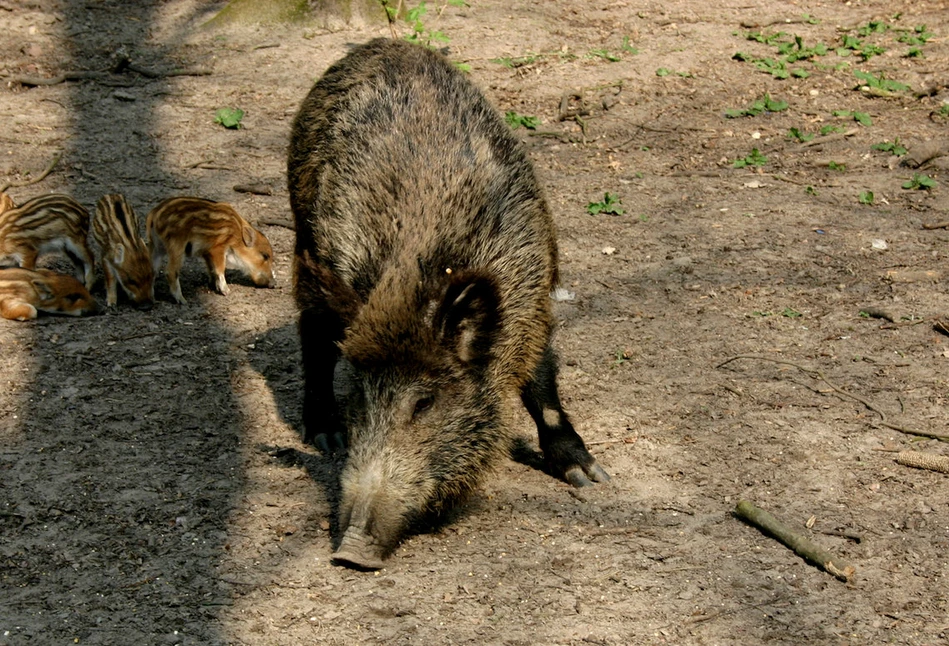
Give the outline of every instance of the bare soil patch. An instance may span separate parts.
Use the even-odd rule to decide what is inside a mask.
[[[9,191],[18,202],[45,191],[68,192],[90,207],[106,192],[123,191],[141,216],[166,196],[188,193],[230,202],[270,238],[276,254],[278,289],[261,291],[235,275],[227,298],[210,292],[202,264],[187,263],[181,284],[189,304],[177,307],[160,279],[157,308],[143,313],[125,304],[101,317],[0,324],[0,644],[753,644],[936,644],[949,642],[949,478],[896,463],[898,449],[949,455],[946,444],[892,428],[946,435],[949,338],[933,326],[947,316],[947,229],[930,227],[948,221],[949,6],[944,2],[652,2],[473,2],[425,18],[499,109],[540,118],[537,130],[518,130],[542,180],[559,228],[564,286],[575,298],[556,304],[565,406],[614,483],[578,491],[543,474],[521,450],[445,525],[407,539],[379,574],[359,573],[329,565],[337,464],[300,441],[301,372],[290,281],[292,241],[285,183],[285,153],[290,120],[312,82],[353,43],[389,33],[385,27],[329,32],[307,26],[199,28],[221,5],[190,1],[31,0],[0,3],[4,37],[0,43],[0,182],[29,180],[62,150],[62,159],[43,182]],[[759,505],[856,568],[856,578],[844,584],[734,517],[732,510],[742,498]],[[789,107],[733,119],[725,111],[747,108],[767,95]],[[213,121],[221,107],[242,107],[244,129],[228,131]],[[781,59],[821,42],[829,51],[786,64],[788,79],[772,75]],[[623,215],[586,212],[609,191],[622,199]],[[854,69],[910,86],[862,89]],[[91,71],[54,84],[29,86],[15,80]],[[903,189],[915,173],[936,180],[933,189]],[[909,151],[902,157],[871,147],[898,139]],[[535,440],[527,415],[515,420],[529,450]],[[247,184],[270,186],[271,196],[233,190]]]

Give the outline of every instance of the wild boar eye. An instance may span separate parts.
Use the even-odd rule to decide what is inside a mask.
[[[434,397],[430,395],[422,396],[416,401],[413,413],[413,418],[414,418],[422,414],[426,411],[431,408],[434,400]]]

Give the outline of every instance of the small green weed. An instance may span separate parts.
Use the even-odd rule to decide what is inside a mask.
[[[807,195],[817,196],[818,194],[817,190],[812,186],[807,186],[805,189],[805,193],[809,194]]]
[[[507,111],[505,114],[505,121],[513,130],[522,127],[527,129],[534,130],[540,125],[540,120],[535,116],[521,115],[514,111]]]
[[[743,158],[737,159],[733,161],[732,166],[734,168],[742,168],[750,166],[764,166],[768,161],[767,157],[761,154],[757,148],[753,148],[751,153]]]
[[[244,111],[238,108],[221,108],[215,112],[215,123],[229,129],[241,129],[241,121],[245,114]]]
[[[874,205],[874,195],[872,191],[864,191],[859,194],[858,199],[860,204],[870,205]]]
[[[866,37],[874,33],[882,33],[890,29],[892,27],[881,21],[871,21],[866,25],[857,29],[857,31],[860,36]]]
[[[618,62],[622,60],[622,57],[616,54],[612,53],[605,49],[597,49],[589,51],[587,57],[592,58],[596,57],[601,58],[610,62]]]
[[[895,138],[893,142],[884,141],[871,146],[871,150],[875,150],[890,153],[897,156],[903,156],[909,151],[900,143],[899,138]]]
[[[528,54],[523,56],[513,57],[505,57],[490,59],[490,62],[502,65],[509,68],[516,68],[533,63],[544,56],[544,54]]]
[[[785,63],[793,63],[802,60],[807,60],[817,56],[825,56],[828,52],[828,47],[821,42],[812,47],[805,47],[803,41],[802,37],[795,35],[793,42],[779,44],[778,53],[785,56]]]
[[[928,190],[934,188],[936,184],[935,180],[924,174],[914,173],[911,179],[901,185],[903,189],[914,190]]]
[[[779,32],[768,35],[761,32],[756,32],[752,31],[746,33],[746,39],[751,40],[768,45],[772,45],[778,42],[783,37],[787,35],[785,32]]]
[[[411,24],[413,32],[403,37],[407,41],[423,45],[431,49],[436,49],[436,43],[446,43],[450,40],[443,32],[429,28],[425,24],[422,19],[427,14],[428,10],[425,2],[420,2],[416,7],[408,9],[406,16],[406,21]]]
[[[856,111],[836,110],[832,114],[837,117],[846,117],[850,118],[864,126],[868,126],[872,125],[872,119],[868,113]]]
[[[804,133],[797,128],[793,127],[790,128],[787,136],[794,139],[800,143],[803,143],[812,140],[815,136],[814,134]]]
[[[869,73],[858,70],[854,70],[854,75],[862,82],[858,87],[865,87],[886,92],[901,92],[910,90],[910,86],[885,78],[882,72],[876,77]]]
[[[840,132],[843,130],[841,127],[834,125],[825,125],[820,128],[819,132],[821,136],[825,136],[833,133]]]
[[[728,118],[737,118],[747,116],[755,116],[764,112],[778,112],[788,109],[788,103],[784,101],[773,99],[766,93],[764,96],[756,100],[748,107],[741,109],[732,109],[726,110],[725,115]]]
[[[898,42],[914,46],[920,46],[925,44],[935,35],[929,32],[926,25],[915,26],[914,31],[901,31],[897,39]]]
[[[589,214],[594,215],[602,213],[616,215],[621,215],[625,213],[625,209],[621,206],[622,202],[618,196],[612,193],[606,192],[602,201],[598,202],[589,202],[586,209]]]
[[[781,311],[781,316],[789,318],[798,318],[803,316],[802,313],[790,307],[786,307]]]
[[[830,161],[827,167],[831,170],[842,172],[846,170],[846,165],[843,163],[839,163],[834,161]]]
[[[632,55],[636,55],[640,52],[636,47],[632,46],[629,36],[624,36],[623,41],[621,47],[621,51],[628,54]]]

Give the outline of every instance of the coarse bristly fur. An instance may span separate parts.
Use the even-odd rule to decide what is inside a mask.
[[[92,222],[93,237],[101,248],[101,262],[105,279],[108,306],[116,306],[119,286],[139,309],[150,309],[154,301],[154,272],[149,251],[140,233],[138,219],[128,201],[120,194],[108,194],[98,200]]]
[[[74,277],[57,273],[46,269],[35,270],[19,268],[0,269],[0,316],[7,319],[23,321],[36,319],[38,312],[76,316],[82,316],[99,313],[99,306],[83,284]]]
[[[443,508],[476,486],[486,471],[509,449],[509,433],[504,423],[503,402],[526,387],[548,348],[552,326],[549,294],[557,279],[557,250],[552,222],[529,160],[482,93],[440,55],[404,42],[378,39],[358,48],[329,68],[305,99],[293,124],[287,174],[297,234],[294,274],[306,384],[304,416],[307,438],[328,445],[328,437],[344,438],[350,449],[341,479],[340,528],[345,533],[336,560],[359,567],[378,567],[414,517]]]
[[[15,266],[31,269],[35,268],[38,256],[48,252],[63,252],[78,268],[77,278],[83,281],[87,289],[92,289],[94,277],[94,257],[87,243],[90,220],[88,211],[71,196],[59,194],[49,194],[36,197],[17,207],[11,201],[0,200],[0,266]]]
[[[180,305],[186,302],[181,292],[179,273],[185,258],[191,256],[199,256],[203,258],[214,287],[222,296],[230,293],[225,278],[225,268],[242,270],[258,287],[273,287],[275,283],[272,246],[266,236],[251,225],[230,204],[194,197],[182,196],[166,199],[150,211],[146,219],[146,235],[156,278],[167,258],[166,274],[172,296]]]

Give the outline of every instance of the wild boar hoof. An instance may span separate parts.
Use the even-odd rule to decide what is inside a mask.
[[[610,481],[611,479],[607,472],[594,461],[593,463],[586,467],[576,466],[572,467],[565,472],[564,476],[567,482],[578,488],[591,486],[596,482],[604,483]]]
[[[314,438],[314,442],[318,449],[324,454],[328,454],[340,452],[346,450],[346,442],[344,434],[340,432],[335,432],[330,435],[326,433],[318,433]]]
[[[379,547],[368,537],[360,531],[350,528],[345,534],[339,547],[331,558],[331,564],[355,569],[368,571],[381,569],[384,565]]]

